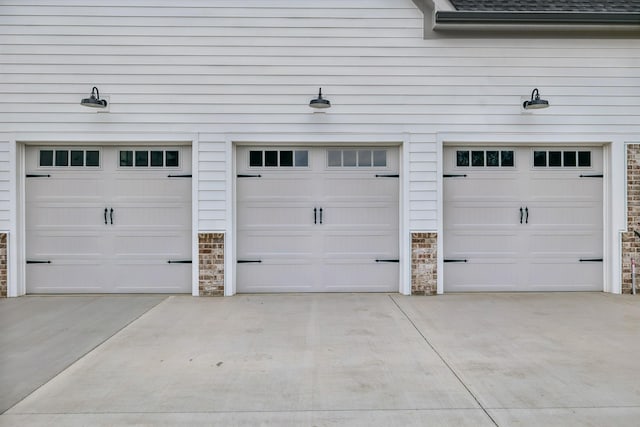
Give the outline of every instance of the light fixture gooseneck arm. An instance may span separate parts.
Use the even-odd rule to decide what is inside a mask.
[[[531,101],[535,100],[539,100],[540,98],[539,92],[537,88],[535,88],[532,92],[531,97]],[[535,99],[534,97],[535,95]]]

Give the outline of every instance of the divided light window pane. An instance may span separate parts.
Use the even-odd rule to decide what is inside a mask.
[[[99,167],[100,165],[100,160],[99,151],[92,150],[90,151],[86,151],[86,160],[85,165],[88,167]]]
[[[265,166],[270,167],[277,167],[278,165],[278,152],[276,151],[265,151]]]
[[[501,166],[504,167],[513,167],[514,165],[514,152],[510,150],[505,150],[507,151],[501,151]]]
[[[165,154],[166,163],[165,164],[166,167],[178,167],[179,165],[179,152],[177,151],[166,151]]]
[[[534,151],[534,166],[537,167],[546,167],[547,165],[547,159],[546,155],[547,155],[546,151]]]
[[[486,163],[488,167],[498,167],[499,165],[499,152],[497,151],[486,151]]]
[[[387,151],[385,150],[374,150],[373,153],[373,166],[376,167],[386,167],[387,165]]]
[[[164,164],[164,152],[162,151],[151,151],[151,158],[150,165],[153,167],[162,167]]]
[[[484,160],[484,151],[472,151],[471,157],[472,159],[472,166],[477,167],[482,167],[485,165]]]
[[[120,151],[120,166],[123,167],[132,167],[133,165],[133,151]]]
[[[148,165],[148,152],[146,151],[136,151],[135,164],[136,167],[147,167]]]
[[[55,165],[56,166],[67,166],[69,165],[69,161],[68,156],[69,158],[69,152],[66,150],[56,150]]]
[[[84,151],[80,150],[72,150],[71,153],[71,166],[79,167],[84,166]]]
[[[548,153],[549,165],[551,167],[561,167],[562,165],[562,152],[558,151],[551,151]]]
[[[341,156],[342,152],[339,150],[329,150],[328,153],[328,166],[331,167],[339,167],[342,165],[341,162]]]
[[[346,167],[354,167],[357,165],[356,161],[357,155],[355,150],[344,150],[343,153],[343,166]]]
[[[456,165],[459,167],[467,167],[470,165],[469,156],[469,151],[457,151],[456,156]]]
[[[298,167],[307,167],[308,165],[308,151],[295,151],[295,166]]]
[[[280,154],[280,166],[283,167],[293,167],[293,151],[281,151]]]
[[[567,167],[575,167],[577,163],[576,162],[576,152],[566,151],[563,153],[564,159],[564,166]]]
[[[261,151],[250,151],[250,159],[249,161],[250,167],[262,167],[263,165],[263,155],[262,157],[263,152]]]
[[[52,166],[53,166],[53,150],[41,150],[40,153],[40,160],[39,164],[41,167]]]
[[[372,164],[372,154],[371,150],[362,150],[358,151],[358,166],[365,167],[370,167]]]
[[[578,165],[581,167],[590,167],[591,165],[591,152],[587,151],[582,151],[578,152]]]

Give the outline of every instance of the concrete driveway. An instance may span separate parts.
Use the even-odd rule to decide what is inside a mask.
[[[132,322],[124,322],[121,329],[25,397],[0,416],[0,426],[91,425],[358,426],[637,426],[640,415],[640,298],[591,293],[558,294],[469,294],[423,297],[377,294],[251,295],[217,299],[176,296],[142,304],[130,303]],[[12,353],[11,343],[0,340],[2,350],[19,359],[30,355]],[[116,307],[135,297],[118,297],[111,303]],[[12,304],[12,300],[0,303],[0,315]],[[0,389],[7,390],[12,384],[2,384]],[[23,335],[31,334],[27,323]]]

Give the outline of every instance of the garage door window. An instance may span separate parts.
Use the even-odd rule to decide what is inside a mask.
[[[456,150],[456,167],[514,167],[514,150]]]
[[[119,153],[119,163],[120,167],[151,168],[159,168],[166,167],[170,168],[175,167],[179,167],[179,151],[175,150],[121,150]]]
[[[98,150],[79,150],[75,149],[69,150],[64,149],[62,150],[39,150],[39,167],[62,167],[66,168],[71,167],[75,168],[80,167],[100,167],[100,155]]]
[[[565,168],[580,167],[591,168],[591,151],[580,151],[566,150],[562,151],[556,150],[535,150],[533,157],[533,166],[536,168],[556,168],[565,167]]]
[[[279,167],[283,168],[296,167],[308,167],[308,159],[309,155],[307,150],[251,150],[249,154],[249,166],[254,168],[257,167],[267,167],[274,168]]]
[[[327,155],[327,163],[329,167],[387,167],[387,150],[377,150],[363,149],[361,150],[328,150]]]

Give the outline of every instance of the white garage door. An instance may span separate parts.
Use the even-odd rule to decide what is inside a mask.
[[[398,148],[392,147],[327,148],[323,147],[282,148],[240,147],[237,151],[237,292],[398,292],[399,286],[399,209]]]
[[[27,150],[26,207],[26,281],[28,293],[182,293],[191,292],[191,154],[189,147],[43,147],[29,146]]]
[[[603,206],[602,149],[598,147],[446,147],[444,153],[444,292],[493,291],[603,291]]]

